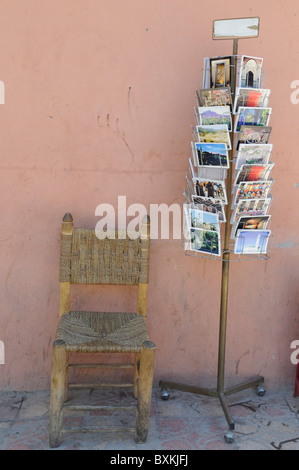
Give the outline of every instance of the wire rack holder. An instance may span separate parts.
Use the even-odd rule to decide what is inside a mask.
[[[228,296],[228,288],[230,260],[231,251],[230,246],[230,214],[232,206],[232,190],[233,170],[231,164],[227,172],[227,180],[226,184],[227,198],[225,230],[224,243],[222,251],[222,266],[221,289],[218,354],[217,383],[216,388],[208,388],[180,383],[163,380],[160,380],[159,384],[162,389],[162,399],[167,399],[167,389],[173,389],[205,396],[218,398],[224,413],[228,426],[229,430],[224,437],[227,442],[233,442],[233,436],[232,432],[235,428],[235,422],[230,412],[227,397],[231,395],[250,388],[257,388],[258,395],[263,395],[265,391],[262,385],[264,382],[264,376],[256,376],[250,379],[229,387],[225,387],[225,362],[226,340],[227,318]],[[233,48],[232,59],[235,72],[232,76],[231,85],[232,94],[235,95],[236,85],[236,76],[238,57],[238,40],[243,37],[237,38],[228,38],[233,40]],[[234,134],[232,131],[232,145],[229,151],[231,162],[233,158],[234,147],[233,143],[234,139]],[[267,260],[267,256],[261,258]],[[235,120],[233,114],[231,119]]]

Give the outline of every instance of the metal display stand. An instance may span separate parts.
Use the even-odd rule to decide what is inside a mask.
[[[235,428],[235,424],[230,412],[226,397],[246,389],[257,387],[257,392],[260,396],[264,395],[265,391],[261,384],[264,384],[264,377],[260,376],[253,377],[252,379],[227,388],[224,386],[225,372],[225,360],[226,340],[227,318],[228,296],[230,256],[230,218],[232,202],[232,188],[233,168],[231,164],[227,172],[227,183],[226,181],[227,197],[225,232],[223,250],[221,259],[222,263],[221,295],[220,312],[219,332],[218,355],[217,388],[211,389],[163,380],[160,380],[159,385],[162,389],[162,399],[166,400],[170,397],[166,389],[174,389],[182,391],[211,397],[215,397],[219,399],[230,431],[224,436],[227,442],[233,442],[233,434],[232,432]],[[238,46],[238,40],[244,36],[236,38],[228,37],[214,39],[233,39],[233,53],[232,57],[233,65],[233,71],[231,83],[231,90],[233,95],[235,95]],[[234,116],[232,113],[232,144],[229,152],[230,160],[233,161],[234,141]]]

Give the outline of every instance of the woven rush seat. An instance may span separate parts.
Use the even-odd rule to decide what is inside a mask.
[[[111,312],[79,312],[70,311],[70,313],[62,315],[57,329],[56,340],[61,340],[65,342],[67,352],[109,352],[136,353],[141,351],[143,343],[149,340],[144,317],[135,313]]]

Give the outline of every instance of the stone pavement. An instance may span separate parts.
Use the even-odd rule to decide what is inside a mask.
[[[167,401],[161,400],[161,389],[156,387],[153,391],[148,441],[142,445],[135,444],[133,432],[124,431],[97,433],[75,433],[70,430],[72,426],[107,425],[109,420],[114,425],[121,424],[134,426],[135,417],[116,413],[88,412],[84,418],[77,411],[64,417],[64,426],[70,431],[63,435],[63,442],[57,450],[128,450],[133,451],[151,450],[162,451],[223,450],[299,450],[299,397],[294,399],[292,390],[275,392],[269,391],[262,397],[258,396],[255,390],[248,390],[229,397],[228,401],[235,424],[234,438],[232,443],[227,443],[224,437],[227,432],[227,424],[220,404],[217,398],[211,398],[169,389],[170,396]],[[0,450],[48,450],[49,391],[25,392],[0,392]],[[120,397],[126,402],[132,400],[128,389],[112,390],[71,391],[71,399],[75,401],[84,393],[89,403],[100,404],[103,391],[106,399],[111,403]]]

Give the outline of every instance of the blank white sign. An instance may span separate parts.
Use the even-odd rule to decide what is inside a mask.
[[[259,18],[258,17],[254,18],[242,18],[230,19],[214,20],[213,31],[213,39],[227,39],[246,38],[250,38],[257,37],[259,32]]]

